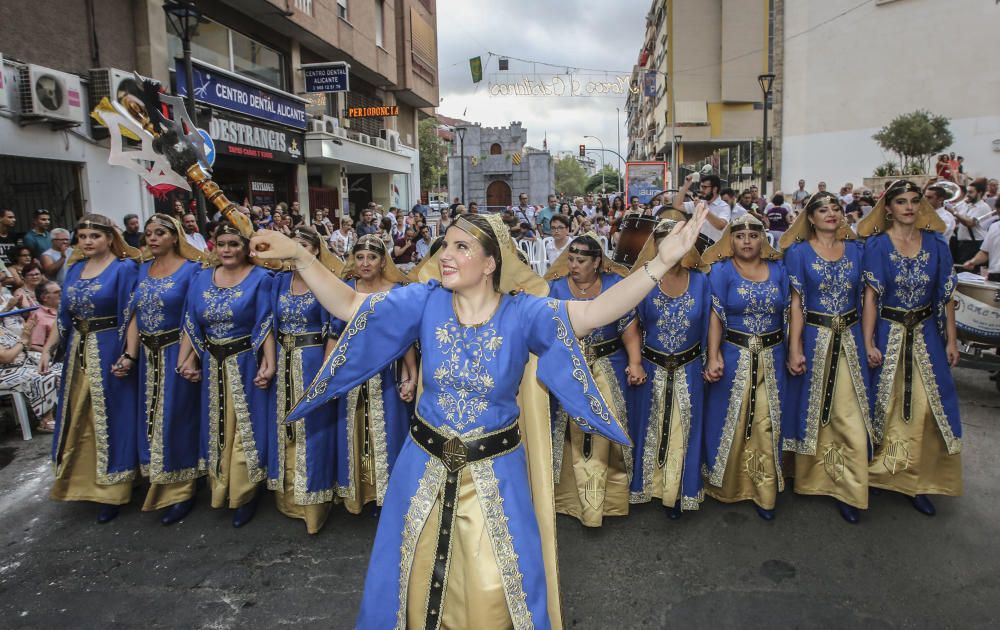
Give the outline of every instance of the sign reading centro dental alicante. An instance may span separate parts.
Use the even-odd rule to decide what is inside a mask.
[[[213,112],[208,131],[214,142],[217,155],[225,155],[300,164],[304,163],[303,148],[304,135],[274,126],[258,123],[217,112]]]
[[[350,66],[345,61],[319,64],[306,64],[301,66],[303,73],[306,93],[344,92],[349,91],[349,72]]]
[[[199,62],[193,62],[194,96],[196,100],[216,107],[236,112],[298,129],[305,129],[307,125],[305,101],[294,96],[247,80],[224,70]],[[187,96],[187,88],[183,60],[178,59],[176,69],[176,82],[178,95]]]

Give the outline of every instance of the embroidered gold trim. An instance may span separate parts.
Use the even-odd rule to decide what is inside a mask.
[[[872,420],[872,427],[876,445],[883,441],[886,426],[886,414],[889,402],[893,394],[893,388],[897,368],[900,362],[902,345],[905,334],[905,326],[889,321],[890,330],[883,358],[882,368],[876,390],[875,411]]]
[[[275,477],[268,476],[267,489],[284,494],[285,461],[287,445],[285,425],[283,421],[283,413],[286,406],[286,398],[285,393],[287,381],[291,376],[286,369],[286,350],[282,344],[277,343],[277,366],[274,383],[276,398],[275,414],[277,446],[276,450],[277,460],[277,469],[274,473]]]
[[[718,487],[722,486],[724,474],[737,426],[743,399],[747,391],[747,386],[750,369],[750,356],[748,350],[740,348],[732,387],[730,391],[729,405],[718,448],[713,466],[708,470],[707,479],[711,485]]]
[[[925,390],[930,408],[948,451],[949,455],[959,454],[962,449],[961,439],[955,436],[941,401],[940,392],[921,327],[914,335],[914,357],[920,376],[923,380]]]
[[[418,539],[435,504],[442,489],[446,475],[446,469],[441,461],[429,455],[424,472],[419,481],[417,489],[411,499],[404,521],[401,539],[399,572],[400,572],[397,618],[396,626],[397,630],[407,630],[407,604],[408,588]]]
[[[241,442],[247,464],[249,480],[253,483],[258,483],[265,480],[267,476],[266,468],[259,465],[259,452],[256,444],[249,409],[237,360],[239,355],[232,355],[225,359],[224,373],[232,392],[232,399],[228,402],[233,405],[236,418],[236,432]]]
[[[809,375],[808,404],[806,419],[806,433],[804,439],[800,440],[791,437],[783,439],[783,450],[805,455],[815,455],[823,402],[824,389],[831,366],[829,364],[833,334],[831,330],[824,327],[818,328],[812,364]],[[849,332],[841,337],[849,336]]]
[[[346,363],[347,359],[346,354],[351,339],[366,328],[368,316],[374,313],[376,305],[386,299],[388,292],[373,293],[368,299],[368,310],[357,312],[350,320],[339,338],[335,347],[314,380],[305,397],[308,402],[325,393],[329,381],[335,374],[337,369]]]
[[[76,358],[79,352],[79,336],[74,330],[71,334],[71,340],[68,344],[64,366],[64,377],[62,403],[59,408],[59,434],[55,436],[57,457],[62,451],[65,439],[69,433],[66,420],[66,413],[70,406],[70,397],[72,385],[72,379],[84,376],[77,373]],[[55,477],[59,478],[66,463],[60,464],[56,459],[52,463]],[[67,332],[60,327],[60,334],[65,336]]]
[[[377,373],[368,381],[369,393],[368,399],[369,403],[369,425],[371,433],[375,476],[373,485],[376,491],[376,505],[382,505],[387,488],[389,476],[386,419],[383,398],[383,383],[381,373]]]
[[[488,459],[470,464],[470,470],[483,511],[483,515],[493,548],[513,626],[517,630],[533,628],[532,616],[527,604],[522,575],[518,563],[518,558],[508,526],[508,518],[503,509],[503,498],[499,490],[499,483],[493,468],[493,461]]]
[[[627,406],[623,394],[622,384],[619,380],[609,357],[602,357],[595,362],[591,369],[593,374],[602,376],[610,390],[610,396],[605,392],[601,392],[606,400],[610,399],[612,403],[612,413],[619,422],[624,433],[628,434],[628,423]],[[632,447],[611,443],[611,452],[620,447],[622,452],[624,465],[630,484],[633,476],[633,451]]]
[[[346,486],[336,483],[335,490],[338,496],[345,499],[358,500],[357,486],[355,482],[355,472],[357,464],[355,454],[355,437],[357,429],[357,410],[361,389],[360,385],[350,389],[346,398],[346,430],[348,470]]]
[[[109,463],[109,428],[105,392],[102,378],[103,372],[98,343],[97,334],[93,333],[86,337],[84,350],[86,357],[86,373],[89,383],[96,444],[96,482],[101,485],[111,485],[133,480],[136,474],[136,469],[112,473],[108,473]]]
[[[552,442],[553,464],[553,474],[555,481],[561,478],[561,470],[564,454],[564,449],[566,441],[566,433],[569,422],[569,418],[568,414],[562,406],[558,405],[553,431]]]
[[[768,404],[768,417],[771,423],[772,431],[771,437],[778,492],[784,491],[784,476],[782,470],[781,432],[781,402],[776,375],[776,369],[779,369],[774,360],[774,348],[772,347],[761,353],[765,377],[764,382]],[[784,365],[779,368],[784,370]]]
[[[146,365],[145,411],[146,415],[144,419],[152,416],[153,433],[149,443],[150,455],[150,463],[145,473],[152,484],[167,484],[188,481],[199,477],[205,466],[204,460],[199,458],[197,467],[180,469],[172,471],[164,471],[164,451],[163,438],[165,417],[164,410],[166,399],[166,380],[168,372],[166,368],[166,354],[165,349],[159,352],[159,372],[161,376],[159,386],[160,395],[156,409],[151,409],[154,388],[153,363],[150,357],[150,353],[143,349]],[[140,432],[145,433],[144,428],[140,427]]]

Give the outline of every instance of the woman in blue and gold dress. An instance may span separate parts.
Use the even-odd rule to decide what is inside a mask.
[[[285,417],[318,373],[328,352],[335,343],[340,328],[331,329],[331,319],[296,271],[290,270],[274,277],[271,295],[271,306],[274,318],[273,328],[277,337],[277,368],[270,406],[273,416],[269,423],[270,441],[268,472],[268,487],[274,491],[278,510],[287,516],[305,521],[309,534],[318,533],[326,520],[335,495],[337,439],[336,406],[331,404],[318,409],[304,419],[291,424],[284,424]],[[293,230],[293,238],[335,273],[341,273],[343,265],[326,247],[316,230],[309,226],[300,225]]]
[[[635,468],[632,479],[630,499],[632,503],[646,503],[657,497],[670,510],[669,517],[677,520],[685,510],[698,510],[704,497],[703,483],[701,474],[703,458],[702,440],[704,401],[704,380],[702,375],[711,309],[710,289],[705,266],[696,249],[692,249],[668,271],[636,308],[643,335],[642,363],[630,367],[633,405],[630,410],[630,433],[635,446]],[[657,246],[676,224],[675,220],[664,220],[658,225],[637,258],[634,273],[640,273],[641,265],[656,256]]]
[[[632,472],[632,449],[583,431],[569,420],[566,410],[553,403],[553,439],[556,512],[572,516],[588,527],[600,527],[604,516],[627,516],[629,508],[629,485]],[[616,321],[597,328],[580,340],[591,371],[614,415],[627,428],[630,424],[625,394],[628,381],[627,366],[641,363],[639,332],[631,310]],[[549,283],[549,297],[561,300],[591,300],[616,284],[629,271],[608,259],[594,233],[574,238],[553,263],[545,276]]]
[[[784,487],[781,456],[782,421],[781,403],[785,390],[785,313],[789,297],[788,280],[778,252],[767,243],[762,222],[749,214],[734,219],[716,243],[704,252],[704,259],[713,265],[709,277],[713,310],[708,337],[705,377],[709,382],[704,419],[707,494],[720,501],[729,503],[752,499],[760,518],[773,520],[776,496]]]
[[[788,231],[781,238],[784,265],[791,284],[791,297],[789,313],[788,362],[789,378],[783,413],[786,434],[783,440],[784,449],[795,453],[794,490],[799,494],[831,496],[835,499],[842,518],[853,524],[859,521],[859,510],[868,507],[868,468],[871,439],[871,426],[867,393],[869,374],[862,337],[860,311],[864,286],[862,278],[862,247],[846,223],[839,201],[833,193],[823,192],[813,195]]]
[[[259,498],[259,484],[266,480],[269,425],[268,388],[275,371],[275,343],[272,331],[271,295],[272,273],[261,267],[252,265],[248,256],[250,243],[227,221],[216,229],[214,254],[218,259],[218,266],[205,269],[192,281],[186,302],[181,358],[188,357],[179,367],[181,374],[190,380],[202,383],[200,400],[201,432],[200,455],[208,464],[209,483],[213,508],[234,507],[233,527],[241,527],[253,518]]]
[[[414,419],[389,484],[370,561],[358,628],[562,628],[556,572],[551,437],[547,398],[535,379],[534,369],[576,422],[612,441],[627,444],[628,436],[608,408],[587,368],[577,337],[615,320],[631,310],[675,261],[674,251],[688,251],[704,218],[703,208],[688,225],[664,240],[659,257],[590,302],[543,299],[549,287],[519,259],[509,234],[498,215],[462,215],[450,226],[432,264],[423,266],[427,282],[369,295],[355,292],[318,264],[305,250],[278,233],[258,233],[253,240],[256,256],[292,260],[325,308],[349,323],[321,372],[289,417],[294,421],[335,397],[343,395],[404,354],[415,341],[421,343],[422,389]]]
[[[77,242],[64,283],[64,297],[60,307],[58,325],[49,336],[42,354],[40,372],[47,372],[50,352],[61,336],[67,341],[52,451],[56,477],[50,495],[53,500],[94,502],[103,504],[97,522],[107,523],[118,515],[120,505],[128,503],[139,466],[136,437],[136,380],[134,376],[114,378],[111,366],[135,361],[135,356],[122,354],[121,336],[126,325],[120,318],[129,303],[135,285],[139,252],[126,244],[111,220],[102,215],[88,214],[76,225]]]
[[[202,254],[187,242],[183,228],[177,220],[165,214],[154,214],[145,224],[145,245],[153,260],[140,265],[137,285],[127,311],[126,354],[137,358],[138,393],[137,400],[139,461],[144,474],[149,477],[150,485],[143,508],[150,511],[170,507],[160,520],[166,526],[181,520],[193,509],[196,479],[206,473],[206,461],[199,456],[200,419],[198,386],[181,377],[177,372],[184,304],[192,280],[201,271]],[[135,366],[127,359],[123,370],[116,370],[116,375],[128,374]]]
[[[960,495],[962,491],[961,460],[962,432],[958,402],[950,367],[956,365],[959,358],[953,296],[956,280],[947,243],[941,237],[945,226],[914,183],[900,180],[889,187],[870,214],[858,225],[858,233],[866,238],[863,265],[866,288],[863,320],[864,340],[869,365],[874,369],[869,393],[876,449],[870,468],[870,486],[907,494],[918,511],[933,516],[936,509],[926,494]]]
[[[411,404],[416,390],[416,352],[412,347],[397,361],[392,362],[342,397],[338,406],[337,472],[337,491],[349,513],[360,514],[366,504],[374,502],[377,510],[383,503],[390,475],[408,430],[412,408]],[[364,294],[395,290],[410,281],[395,265],[383,241],[376,235],[361,236],[354,246],[342,273],[348,286]],[[334,319],[331,326],[342,331],[345,324],[342,320]]]

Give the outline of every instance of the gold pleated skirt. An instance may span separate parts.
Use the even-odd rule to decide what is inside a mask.
[[[130,501],[133,482],[129,481],[107,485],[97,483],[97,446],[89,381],[85,368],[79,365],[70,376],[69,389],[69,398],[64,421],[68,423],[61,461],[57,468],[55,481],[50,493],[50,499],[61,501],[88,501],[111,505],[124,505]]]
[[[295,467],[297,446],[295,440],[286,441],[283,477],[283,492],[274,492],[277,509],[283,514],[289,517],[305,521],[308,534],[317,534],[322,528],[326,521],[333,503],[327,502],[318,504],[298,505],[294,499],[294,488],[296,472]],[[284,430],[284,426],[279,426],[279,430]]]
[[[196,479],[191,480],[162,484],[151,483],[147,492],[142,511],[156,511],[193,498],[196,491]]]
[[[871,486],[901,493],[910,496],[921,494],[934,494],[956,496],[962,495],[961,454],[949,454],[929,404],[924,383],[914,357],[911,399],[911,421],[905,423],[902,417],[903,401],[902,397],[904,372],[902,364],[897,368],[891,396],[887,405],[885,431],[882,442],[877,448],[869,469]]]
[[[748,383],[744,392],[731,448],[727,460],[721,488],[706,484],[706,494],[721,502],[728,503],[751,500],[761,508],[770,510],[775,507],[778,485],[778,474],[774,455],[777,448],[777,438],[772,429],[765,380],[766,369],[762,364],[756,384]],[[755,413],[750,440],[745,439],[746,425],[746,410],[749,404],[749,387],[757,387]]]
[[[367,431],[363,421],[364,415],[371,412],[365,409],[365,403],[362,397],[358,395],[355,412],[355,427],[349,447],[351,451],[350,456],[356,464],[349,469],[353,475],[354,496],[343,496],[344,507],[352,514],[360,514],[363,510],[365,505],[371,502],[378,502],[378,495],[375,483],[376,474],[375,451],[376,440],[373,431],[378,430],[375,423],[384,422],[384,417],[376,418],[371,418]],[[366,437],[368,438],[369,450],[368,454],[364,455],[364,445]],[[374,395],[381,396],[381,387],[372,389]]]
[[[587,435],[571,420],[567,426],[560,476],[555,488],[555,512],[572,516],[588,527],[601,527],[604,516],[628,516],[629,480],[622,447],[600,436],[591,436],[591,452],[589,458],[584,456],[584,442]]]
[[[441,614],[441,630],[505,630],[513,627],[506,601],[499,568],[496,561],[489,533],[469,466],[465,467],[461,473],[450,561]],[[421,628],[425,627],[426,605],[430,591],[440,518],[441,496],[439,492],[425,525],[418,538],[407,591],[407,628]]]
[[[684,466],[686,457],[688,436],[685,434],[680,415],[681,407],[675,396],[671,409],[666,460],[663,466],[659,466],[656,460],[662,437],[662,429],[663,419],[661,414],[657,421],[657,444],[647,444],[645,448],[651,450],[648,456],[653,457],[654,462],[651,488],[652,496],[661,499],[663,505],[671,508],[681,499],[681,488]],[[665,394],[673,396],[673,391]],[[700,474],[697,470],[694,474]],[[695,449],[700,446],[694,445]]]
[[[233,393],[229,383],[229,378],[224,379],[225,405],[224,436],[220,436],[223,440],[223,448],[219,456],[219,470],[210,469],[209,482],[211,490],[211,504],[213,508],[237,508],[249,502],[256,496],[257,484],[250,481],[246,455],[241,440],[237,439],[236,425],[237,421],[233,401]]]
[[[794,454],[795,481],[794,489],[797,494],[829,496],[860,509],[867,509],[869,476],[868,441],[862,410],[849,373],[849,365],[845,356],[841,353],[828,425],[819,424],[815,455]]]

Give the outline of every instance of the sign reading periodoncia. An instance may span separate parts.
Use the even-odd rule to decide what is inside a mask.
[[[194,96],[196,100],[213,106],[295,128],[303,129],[307,128],[306,101],[295,96],[243,78],[213,66],[199,62],[193,62]],[[183,60],[177,59],[176,75],[177,94],[183,96],[188,95]]]
[[[278,127],[258,123],[214,111],[208,131],[214,142],[217,155],[225,155],[300,164],[304,163],[303,146],[304,138],[303,134]]]
[[[531,96],[618,97],[631,93],[638,94],[642,88],[637,82],[633,83],[630,75],[611,76],[607,75],[552,74],[513,75],[506,73],[497,73],[490,76],[489,85],[489,96]]]

